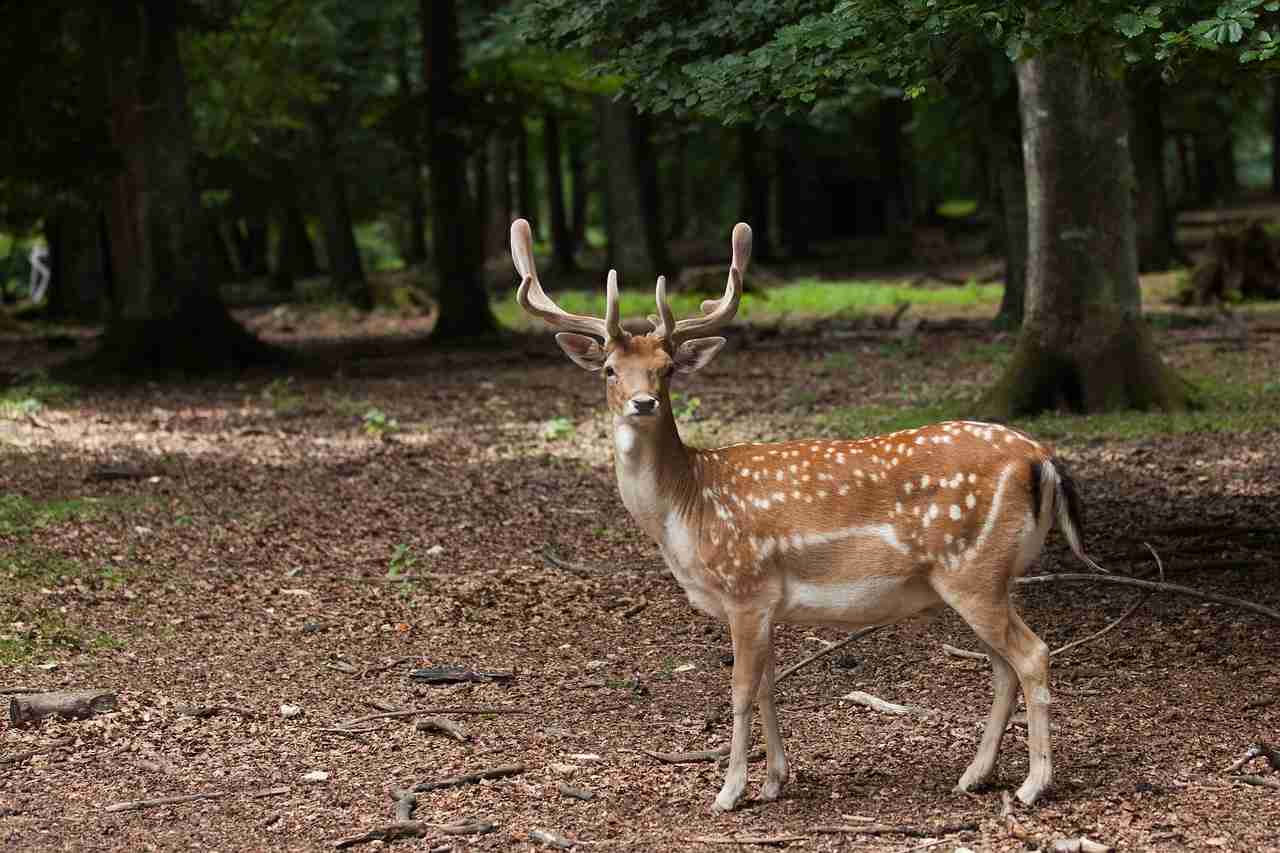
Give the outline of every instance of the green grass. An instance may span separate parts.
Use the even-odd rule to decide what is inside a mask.
[[[18,419],[30,414],[35,414],[47,406],[65,403],[75,398],[79,389],[72,385],[51,381],[40,372],[29,377],[27,381],[0,390],[0,419]]]
[[[776,319],[784,315],[825,316],[866,313],[892,308],[899,304],[961,306],[998,305],[1003,285],[971,283],[960,287],[936,288],[915,288],[899,284],[862,281],[819,281],[815,279],[800,279],[787,286],[770,290],[766,299],[749,293],[742,297],[737,317],[749,320]],[[552,297],[567,312],[604,316],[604,295],[602,286],[598,292],[568,291],[553,293]],[[654,313],[655,307],[651,288],[625,290],[620,297],[622,316],[627,319],[641,317]],[[531,328],[532,322],[511,298],[502,298],[492,303],[495,313],[504,325],[515,328]],[[701,315],[700,304],[706,296],[699,294],[672,294],[668,299],[677,318]]]
[[[1097,439],[1132,440],[1151,436],[1192,433],[1246,433],[1280,428],[1280,381],[1258,382],[1236,381],[1222,375],[1203,375],[1192,378],[1196,408],[1190,411],[1171,413],[1133,410],[1085,415],[1051,412],[1028,418],[1015,419],[1010,424],[1038,437],[1064,443]],[[898,407],[879,405],[844,408],[819,416],[818,425],[827,434],[851,437],[878,434],[913,428],[943,420],[973,417],[973,399],[925,399]]]
[[[91,518],[121,504],[132,502],[133,499],[77,497],[40,502],[15,494],[0,494],[0,535],[26,537],[35,529],[72,520]]]

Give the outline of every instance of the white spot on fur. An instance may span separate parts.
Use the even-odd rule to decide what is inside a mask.
[[[949,513],[952,520],[959,520],[962,515],[961,508],[957,505],[951,504]]]

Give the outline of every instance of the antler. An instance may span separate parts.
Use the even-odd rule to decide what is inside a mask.
[[[732,233],[732,258],[725,293],[720,299],[704,301],[700,306],[704,316],[675,322],[666,297],[666,283],[664,277],[658,277],[656,293],[658,316],[649,318],[654,327],[653,334],[666,340],[671,347],[675,347],[684,339],[711,331],[730,322],[736,313],[742,294],[743,276],[749,264],[752,244],[752,230],[746,223],[737,223]]]
[[[604,319],[566,312],[546,295],[538,278],[532,250],[532,236],[529,224],[525,219],[516,219],[510,229],[511,254],[516,270],[522,278],[516,297],[518,304],[528,313],[541,319],[558,330],[578,332],[603,338],[606,343],[623,335],[619,319],[619,302],[616,270],[609,270],[606,286],[606,313]]]

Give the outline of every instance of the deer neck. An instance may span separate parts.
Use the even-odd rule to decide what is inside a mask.
[[[615,448],[615,467],[620,493],[624,504],[640,526],[660,543],[664,542],[671,520],[688,522],[698,490],[690,453],[681,440],[670,407],[670,401],[663,395],[656,423],[635,425],[634,419],[615,416],[614,430]]]

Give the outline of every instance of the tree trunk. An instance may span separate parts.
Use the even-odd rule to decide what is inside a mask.
[[[432,211],[433,264],[439,287],[439,313],[432,336],[438,339],[467,338],[492,334],[497,328],[481,279],[478,247],[480,235],[474,231],[475,206],[467,196],[465,147],[461,127],[467,115],[467,106],[461,99],[457,10],[455,0],[420,0],[420,21],[423,37],[423,76],[428,92],[427,131],[430,172],[429,186]]]
[[[741,180],[740,205],[742,220],[751,225],[753,237],[753,258],[766,262],[772,260],[772,253],[770,205],[770,182],[772,170],[766,139],[763,131],[749,124],[744,124],[739,129],[739,163]]]
[[[1271,95],[1270,135],[1271,139],[1271,190],[1273,194],[1280,196],[1280,79],[1273,78],[1270,85]]]
[[[814,210],[828,207],[823,200],[825,195],[819,181],[813,157],[808,149],[809,134],[803,127],[788,125],[783,128],[776,154],[778,189],[778,228],[782,245],[792,261],[809,255]]]
[[[560,125],[560,119],[551,109],[544,113],[544,128],[543,143],[547,190],[550,212],[550,224],[554,269],[559,274],[576,272],[577,267],[574,256],[574,242],[569,226],[565,202]]]
[[[503,129],[499,128],[490,134],[487,144],[487,187],[483,196],[487,218],[486,257],[502,256],[507,250],[509,227],[513,219],[511,204],[512,194],[510,184],[510,146]]]
[[[317,276],[320,272],[315,249],[309,234],[299,195],[296,178],[287,164],[280,164],[276,171],[280,177],[276,184],[278,204],[275,211],[279,233],[276,266],[272,279],[274,288],[281,293],[291,293],[295,282],[300,279]]]
[[[529,133],[522,113],[516,117],[513,125],[514,145],[516,205],[513,213],[515,217],[526,218],[530,222],[535,239],[539,238],[542,231],[534,200],[533,179],[531,171],[529,151]]]
[[[588,166],[584,153],[585,143],[577,132],[569,134],[568,158],[571,181],[571,214],[572,218],[571,227],[575,251],[586,246],[586,236],[590,182]]]
[[[980,406],[987,416],[1007,418],[1064,405],[1075,412],[1092,412],[1131,408],[1183,409],[1187,405],[1185,386],[1159,356],[1141,316],[1132,192],[1133,168],[1128,147],[1129,126],[1123,84],[1094,74],[1085,58],[1069,48],[1045,53],[1020,63],[1017,70],[1021,98],[1028,205],[1028,278],[1026,314],[1015,353],[1003,377]]]
[[[909,144],[901,129],[910,120],[910,105],[900,97],[881,98],[877,109],[878,131],[877,137],[879,166],[885,210],[884,217],[885,232],[891,236],[910,232],[913,221]]]
[[[354,224],[350,210],[346,176],[342,168],[337,139],[329,123],[329,117],[318,109],[313,115],[320,140],[321,152],[316,164],[320,172],[318,186],[322,202],[322,215],[324,227],[324,242],[330,280],[334,291],[346,301],[363,310],[371,309],[374,303],[372,291],[368,283],[354,232]]]
[[[49,250],[50,281],[47,313],[50,317],[88,324],[101,322],[106,315],[108,304],[108,273],[100,214],[92,209],[66,203],[57,207],[45,220],[45,232]]]
[[[1135,197],[1139,266],[1140,271],[1162,271],[1169,268],[1175,256],[1174,224],[1169,205],[1165,173],[1165,138],[1162,109],[1163,86],[1159,74],[1131,70],[1127,77],[1132,120],[1130,136],[1135,175]]]
[[[406,153],[406,163],[405,190],[408,202],[408,237],[402,249],[407,266],[417,266],[423,264],[427,257],[426,230],[426,213],[421,184],[422,162],[418,116],[412,109],[409,113],[409,121],[401,143]],[[409,29],[400,27],[397,60],[397,80],[400,97],[406,101],[412,101],[416,95],[414,83],[410,72],[409,53],[413,36]]]
[[[994,321],[996,328],[1016,329],[1021,326],[1025,313],[1028,225],[1026,173],[1023,158],[1022,129],[1017,88],[1011,81],[1007,89],[993,95],[988,106],[989,114],[984,140],[988,162],[993,171],[991,183],[999,208],[999,235],[1006,264],[1005,283],[1000,307]]]
[[[268,272],[269,232],[269,220],[265,214],[254,214],[244,218],[242,236],[239,246],[239,256],[241,275],[247,278],[266,276]]]
[[[207,228],[191,174],[193,141],[185,75],[180,60],[176,6],[164,0],[146,0],[123,12],[111,6],[102,10],[107,66],[103,73],[110,82],[111,137],[124,165],[112,182],[108,211],[114,296],[109,321],[93,366],[98,369],[126,371],[174,368],[201,369],[240,366],[264,360],[275,354],[231,319],[209,275]]]
[[[662,237],[661,218],[658,208],[657,176],[646,125],[634,108],[627,101],[616,101],[610,96],[596,96],[596,107],[604,170],[606,226],[608,241],[608,265],[618,269],[632,281],[654,281],[659,274],[674,276]]]
[[[236,257],[238,250],[229,239],[225,229],[226,225],[213,211],[203,211],[210,250],[208,257],[209,266],[208,273],[217,285],[238,280],[240,276],[237,267]],[[234,229],[234,223],[230,226]]]

